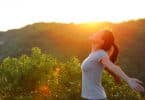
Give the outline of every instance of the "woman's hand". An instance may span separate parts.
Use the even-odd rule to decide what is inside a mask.
[[[127,82],[130,87],[131,88],[135,91],[140,92],[144,92],[145,90],[143,86],[140,84],[143,84],[143,82],[135,78],[129,78],[127,81]]]
[[[145,90],[143,86],[141,85],[143,82],[135,78],[131,78],[124,73],[122,69],[113,63],[112,62],[108,57],[103,57],[101,60],[101,62],[102,64],[113,72],[120,77],[126,81],[130,87],[131,88],[136,91],[140,92],[144,92]]]

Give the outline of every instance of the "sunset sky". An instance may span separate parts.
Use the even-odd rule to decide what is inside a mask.
[[[0,31],[4,31],[9,29],[18,28],[28,24],[31,24],[35,22],[63,22],[68,23],[72,22],[76,23],[94,21],[107,21],[116,22],[125,21],[131,19],[145,18],[145,14],[144,12],[145,8],[144,3],[145,5],[145,0],[0,0]]]

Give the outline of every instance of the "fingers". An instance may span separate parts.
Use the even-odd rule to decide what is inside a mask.
[[[144,87],[137,83],[133,88],[134,91],[139,92],[144,92],[144,90],[145,92]]]
[[[143,84],[143,82],[138,79],[135,79],[137,82]]]
[[[143,85],[142,87],[139,83],[137,86],[137,87],[139,91],[144,92],[145,91]]]
[[[145,88],[140,84],[143,84],[143,82],[135,78],[131,78],[133,79],[129,82],[129,84],[134,91],[137,92],[144,92],[145,90]]]

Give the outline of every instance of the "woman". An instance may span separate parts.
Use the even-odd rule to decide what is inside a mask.
[[[83,61],[81,65],[82,73],[82,89],[81,98],[84,100],[107,100],[107,97],[104,89],[101,82],[101,78],[103,69],[107,70],[114,78],[117,84],[121,83],[121,79],[122,79],[128,83],[129,87],[133,89],[135,91],[142,92],[144,91],[144,87],[140,84],[143,83],[143,82],[135,78],[132,78],[128,76],[123,72],[119,66],[115,64],[119,51],[118,47],[115,43],[114,37],[112,32],[107,30],[101,30],[94,34],[89,37],[89,38],[91,41],[91,52],[90,52],[88,57]]]

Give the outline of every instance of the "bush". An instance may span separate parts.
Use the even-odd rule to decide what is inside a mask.
[[[32,53],[30,56],[24,55],[18,58],[13,58],[9,57],[5,58],[1,64],[0,65],[0,99],[11,100],[45,100],[43,99],[52,100],[80,100],[81,86],[81,75],[80,62],[78,58],[76,57],[71,57],[66,61],[60,61],[52,55],[48,54],[41,53],[41,49],[35,47],[33,48],[32,49]],[[103,77],[102,82],[104,86],[109,100],[143,100],[143,99],[139,93],[134,92],[128,87],[126,83],[123,83],[123,86],[115,86],[115,85],[112,78],[107,72],[103,71]]]

